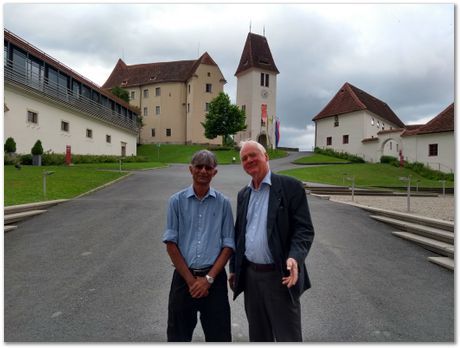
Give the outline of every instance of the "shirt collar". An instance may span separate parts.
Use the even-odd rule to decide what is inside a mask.
[[[268,184],[266,185],[271,186],[271,170],[268,170],[267,174],[266,175],[262,181],[260,186],[261,188],[263,184]],[[248,185],[252,190],[256,190],[255,189],[253,185],[252,180],[251,180]]]
[[[187,188],[186,193],[186,197],[188,198],[192,197],[196,197],[198,200],[198,196],[197,198],[193,188],[193,185],[191,185]],[[209,196],[216,197],[216,193],[214,189],[211,187],[210,187],[208,192],[204,198],[202,199],[206,199]]]

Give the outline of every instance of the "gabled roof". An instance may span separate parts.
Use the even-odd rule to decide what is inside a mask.
[[[417,134],[437,133],[442,132],[454,131],[454,102],[445,109],[434,118],[426,124],[417,130]]]
[[[346,82],[332,99],[323,109],[320,113],[313,118],[313,121],[329,117],[361,110],[367,110],[381,117],[391,123],[399,127],[404,128],[404,124],[391,109],[387,104],[362,90]]]
[[[272,71],[278,74],[279,72],[276,66],[273,58],[266,37],[252,33],[248,33],[246,41],[240,60],[239,65],[235,73],[235,76],[251,68],[256,68],[264,70]]]
[[[152,63],[132,65],[126,65],[123,60],[119,59],[108,79],[104,84],[102,88],[112,88],[116,86],[129,87],[164,82],[186,82],[195,72],[200,64],[218,66],[206,51],[201,57],[196,60],[188,60],[165,62]]]

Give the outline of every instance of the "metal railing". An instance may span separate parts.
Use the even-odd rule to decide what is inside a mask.
[[[13,64],[13,61],[7,60],[4,66],[4,75],[5,83],[10,82],[45,96],[53,100],[58,101],[87,114],[97,119],[108,122],[138,133],[137,117],[133,114],[131,119],[128,115],[123,115],[114,110],[79,93],[73,91],[52,81],[45,77],[35,72]],[[26,59],[26,67],[31,60]]]

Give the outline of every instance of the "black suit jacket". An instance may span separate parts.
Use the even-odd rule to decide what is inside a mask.
[[[277,269],[281,277],[289,274],[286,268],[286,260],[291,257],[296,259],[299,269],[299,279],[295,286],[291,287],[289,291],[292,299],[298,299],[303,292],[312,286],[305,265],[305,260],[311,247],[314,236],[314,231],[304,188],[301,182],[291,177],[279,175],[272,173],[268,207],[267,224],[268,244]],[[246,269],[244,260],[246,227],[247,222],[246,218],[251,189],[247,186],[238,192],[237,205],[237,214],[235,226],[235,232],[236,250],[230,261],[230,271],[235,273],[234,299],[244,290],[245,286],[244,282]]]

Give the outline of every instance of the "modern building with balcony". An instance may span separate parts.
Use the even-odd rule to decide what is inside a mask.
[[[41,140],[44,150],[56,153],[64,153],[69,145],[73,154],[114,155],[123,156],[136,155],[136,147],[139,129],[137,112],[127,103],[71,69],[6,29],[4,33],[4,138],[13,137],[16,143],[17,153],[25,154],[30,153],[35,141]]]

